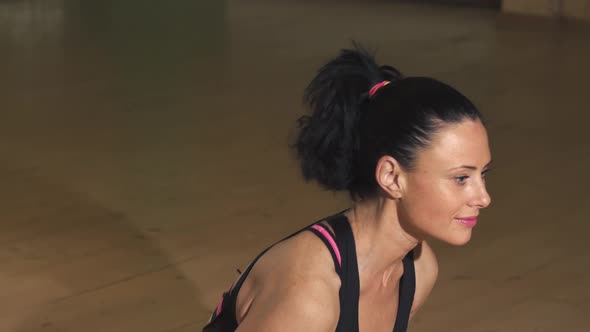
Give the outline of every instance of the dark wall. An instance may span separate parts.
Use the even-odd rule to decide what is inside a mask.
[[[396,0],[400,2],[415,3],[430,3],[450,5],[458,5],[465,6],[480,7],[495,8],[500,9],[502,0]]]

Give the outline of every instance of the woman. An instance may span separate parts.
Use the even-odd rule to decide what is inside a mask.
[[[304,331],[308,332],[343,331],[406,331],[409,320],[425,301],[436,281],[438,269],[437,260],[426,240],[435,239],[454,245],[462,245],[469,241],[480,211],[491,203],[483,180],[491,161],[487,135],[480,113],[468,99],[450,86],[430,78],[404,76],[393,67],[377,65],[372,55],[361,47],[343,51],[321,68],[306,90],[305,98],[312,110],[311,116],[302,117],[295,146],[305,179],[316,181],[328,190],[347,190],[353,200],[350,209],[321,220],[281,241],[259,255],[225,295],[203,331]]]

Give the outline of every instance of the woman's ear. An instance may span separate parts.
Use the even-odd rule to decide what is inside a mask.
[[[403,190],[403,172],[398,162],[392,156],[383,156],[378,161],[375,174],[377,182],[381,189],[389,196],[394,199],[401,199]]]

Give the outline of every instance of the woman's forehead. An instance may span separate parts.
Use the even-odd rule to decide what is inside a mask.
[[[422,167],[433,168],[447,168],[463,166],[468,166],[483,167],[489,162],[491,158],[486,130],[480,121],[466,120],[459,123],[445,126],[436,134],[434,135],[430,145],[421,151],[418,156],[417,165]]]

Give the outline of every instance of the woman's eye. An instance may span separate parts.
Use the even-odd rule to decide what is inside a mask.
[[[460,184],[464,184],[467,178],[468,180],[469,176],[461,176],[459,177],[455,177],[456,182]]]

